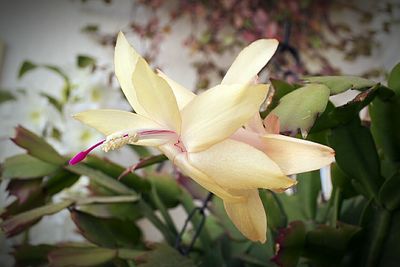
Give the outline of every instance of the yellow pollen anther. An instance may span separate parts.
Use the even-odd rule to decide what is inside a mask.
[[[108,136],[102,146],[102,150],[106,152],[116,149],[120,148],[125,145],[128,144],[136,143],[139,139],[139,134],[138,136],[137,132],[131,131],[127,131],[123,132],[118,132]]]

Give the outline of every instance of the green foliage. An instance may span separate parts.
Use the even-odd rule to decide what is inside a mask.
[[[157,266],[172,267],[178,266],[185,267],[192,267],[197,266],[191,260],[181,255],[173,248],[167,245],[159,245],[153,250],[147,253],[141,257],[140,261],[144,261],[144,263],[138,266],[145,267],[159,267]]]
[[[143,146],[129,146],[140,158],[144,158],[152,156],[151,152],[149,151],[147,147]]]
[[[299,185],[293,196],[278,195],[289,221],[298,220],[309,222],[313,220],[328,225],[343,227],[340,221],[351,223],[348,227],[349,231],[336,232],[331,228],[325,228],[330,231],[307,232],[306,242],[310,242],[301,249],[297,249],[299,259],[298,264],[312,263],[316,266],[377,266],[379,261],[389,264],[380,266],[394,266],[399,252],[396,245],[392,244],[390,253],[386,253],[388,239],[388,233],[396,233],[392,225],[395,221],[390,213],[396,214],[400,203],[396,188],[400,180],[398,176],[399,171],[398,148],[397,150],[399,131],[398,110],[400,106],[393,81],[398,77],[398,65],[389,76],[388,87],[358,77],[314,77],[305,79],[311,84],[316,83],[326,85],[330,90],[330,94],[336,94],[351,89],[356,89],[364,91],[354,99],[344,106],[335,107],[329,102],[326,109],[316,120],[311,130],[312,135],[328,132],[328,143],[335,151],[337,164],[332,167],[333,192],[330,200],[326,203],[318,201],[319,196],[318,187],[311,186],[313,180],[309,177],[299,182]],[[359,111],[368,104],[370,108],[371,120],[371,128],[359,120]],[[282,266],[297,266],[296,257],[290,258],[296,263],[289,261],[285,262],[281,261]],[[298,119],[294,119],[294,124],[300,126],[302,122]],[[284,259],[278,250],[277,259]],[[310,174],[297,175],[301,179]],[[306,227],[314,229],[313,222]],[[390,234],[391,243],[395,238]],[[361,255],[370,255],[365,258]],[[301,189],[300,185],[306,188]]]
[[[282,227],[286,227],[288,219],[284,209],[281,201],[276,195],[274,192],[266,190],[261,190],[260,193],[260,197],[263,203],[267,216],[268,226],[271,230],[276,232],[277,231]]]
[[[279,246],[277,253],[272,260],[280,266],[286,266],[290,267],[292,266],[296,266],[302,253],[303,248],[305,244],[306,238],[306,228],[304,224],[300,221],[296,221],[289,224],[287,228],[281,229],[276,241]]]
[[[371,123],[371,132],[375,140],[376,144],[378,148],[378,152],[382,155],[382,160],[394,164],[400,162],[400,139],[399,135],[400,127],[400,96],[397,96],[392,99],[388,101],[383,101],[379,99],[375,99],[371,104],[369,109],[372,122]]]
[[[7,236],[15,235],[19,233],[24,230],[32,224],[46,215],[50,215],[58,212],[65,208],[70,206],[74,202],[67,200],[62,202],[53,204],[49,204],[42,207],[37,208],[21,213],[6,220],[0,224],[2,229],[4,230]]]
[[[343,257],[348,251],[350,247],[350,241],[355,238],[360,231],[360,227],[353,226],[351,225],[341,224],[336,227],[332,227],[324,225],[321,225],[307,232],[306,237],[306,241],[304,254],[308,256],[317,266],[336,266],[343,261]]]
[[[92,203],[94,204],[89,204],[78,206],[77,209],[86,213],[94,216],[98,218],[114,218],[124,220],[135,220],[142,217],[142,214],[139,207],[138,207],[137,203]]]
[[[117,256],[117,251],[111,249],[96,247],[62,247],[51,251],[48,256],[50,265],[59,267],[76,266],[95,266],[109,262]]]
[[[113,203],[119,203],[136,202],[140,199],[139,196],[132,195],[128,195],[124,196],[125,195],[121,195],[119,196],[94,196],[82,198],[78,198],[76,202],[77,205],[86,205],[96,203],[108,203],[106,204]]]
[[[18,78],[22,78],[24,75],[30,71],[31,71],[37,68],[37,65],[29,61],[24,61],[26,62],[23,62],[21,66],[18,74]]]
[[[85,162],[85,164],[93,169],[98,170],[111,177],[116,178],[120,176],[126,169],[108,160],[104,159],[94,156],[89,156]],[[127,187],[131,188],[137,192],[145,192],[150,190],[150,185],[149,181],[145,180],[133,172],[129,172],[120,179],[120,182],[127,186]]]
[[[305,217],[312,220],[316,217],[317,211],[318,199],[321,193],[321,187],[320,176],[319,171],[310,172],[297,175],[298,184],[297,187],[297,192],[296,196],[298,197],[298,202],[302,204]]]
[[[388,166],[387,170],[384,170],[383,175],[388,178],[392,176],[398,170],[400,163],[400,134],[399,136],[400,128],[400,88],[399,84],[400,76],[400,64],[398,64],[391,72],[389,76],[388,87],[394,92],[394,96],[388,99],[375,99],[371,104],[369,109],[371,118],[371,132],[375,140],[378,149],[378,153],[381,155],[382,165]]]
[[[95,218],[97,217],[75,210],[71,210],[71,218],[77,226],[81,234],[88,240],[93,243],[103,247],[112,248],[124,247],[125,248],[132,248],[136,246],[141,239],[141,232],[137,226],[132,221],[116,219]]]
[[[24,245],[16,246],[16,248],[14,256],[16,262],[15,266],[39,266],[47,263],[47,256],[53,248],[51,245],[28,245]]]
[[[9,92],[4,90],[0,90],[0,104],[1,104],[8,101],[16,99],[15,98],[13,94]]]
[[[4,161],[2,177],[7,179],[8,178],[26,179],[33,178],[41,177],[47,175],[49,175],[56,171],[59,167],[55,165],[45,162],[31,156],[24,154],[20,154],[22,155],[17,155],[9,158]]]
[[[58,153],[58,152],[41,138],[32,132],[20,126],[16,127],[16,135],[12,140],[15,144],[24,149],[32,156],[45,162],[57,165],[62,165],[67,160]]]
[[[92,57],[85,55],[78,55],[77,60],[77,65],[79,68],[94,67],[96,63],[96,60]]]
[[[291,196],[284,194],[280,194],[276,195],[277,201],[281,203],[286,214],[287,218],[289,222],[299,220],[307,221],[311,221],[316,220],[318,199],[320,195],[321,187],[319,171],[315,171],[296,175],[299,182],[295,188],[295,194]],[[266,208],[268,211],[268,206]]]
[[[388,79],[388,85],[391,89],[395,91],[396,95],[400,95],[400,63],[398,63],[392,70]]]
[[[351,121],[355,116],[360,111],[366,106],[373,101],[377,97],[384,99],[391,98],[393,94],[390,89],[387,88],[378,84],[365,91],[361,93],[356,97],[345,105],[341,106],[335,108],[333,104],[329,102],[325,111],[320,117],[320,119],[312,126],[311,133],[325,130],[336,127],[340,125],[343,125]]]
[[[136,195],[136,192],[109,176],[100,171],[90,168],[82,164],[78,165],[74,165],[66,166],[65,168],[70,171],[79,175],[83,175],[88,177],[97,184],[109,190],[115,194],[117,194],[130,195],[128,194]]]
[[[25,180],[14,179],[9,182],[7,189],[9,193],[16,197],[17,200],[12,202],[7,208],[5,212],[2,215],[3,218],[7,218],[8,216],[13,215],[44,205],[46,201],[43,193],[43,189],[41,183],[41,179],[35,179]]]
[[[354,179],[353,186],[363,194],[369,199],[377,199],[379,189],[383,182],[383,178],[381,176],[379,158],[375,148],[374,141],[370,132],[366,127],[361,126],[359,120],[356,119],[348,124],[332,129],[332,133],[329,137],[329,144],[336,150],[336,160],[340,168],[350,177]]]
[[[357,194],[352,184],[353,182],[351,178],[344,173],[336,163],[335,163],[331,165],[331,175],[332,183],[334,188],[339,188],[342,192],[344,198],[350,198],[356,196]]]
[[[384,241],[383,247],[379,256],[380,260],[380,266],[385,266],[394,267],[398,265],[399,259],[400,248],[398,243],[400,239],[400,214],[399,209],[392,214],[390,221],[390,225],[387,230],[387,234]]]
[[[383,205],[389,210],[393,211],[400,207],[400,195],[398,191],[398,190],[400,186],[400,173],[397,173],[385,181],[381,188],[379,192],[379,202]]]
[[[151,176],[148,176],[148,178],[151,182],[154,188],[156,193],[160,199],[160,200],[163,204],[164,205],[168,207],[174,207],[178,204],[181,197],[182,191],[178,184],[177,183],[171,176],[167,175],[152,174]]]
[[[48,99],[49,103],[54,107],[60,112],[62,112],[63,107],[63,103],[52,96],[48,94],[44,93],[41,94],[41,95]]]
[[[63,190],[63,189],[68,188],[76,183],[80,177],[79,175],[70,172],[66,170],[61,170],[56,173],[47,177],[47,179],[42,183],[43,191],[50,195],[53,195]]]
[[[328,100],[329,94],[329,90],[325,85],[313,84],[309,84],[293,91],[287,94],[281,98],[278,106],[274,108],[271,112],[279,117],[279,120],[282,132],[297,133],[299,128],[304,136],[306,136],[313,124],[317,116],[325,110]]]
[[[335,95],[343,92],[350,89],[355,90],[364,90],[371,87],[377,83],[360,77],[354,76],[317,76],[315,77],[307,77],[303,80],[313,83],[322,84],[326,86],[330,89],[330,95]]]
[[[267,112],[269,112],[275,108],[279,103],[280,99],[289,93],[296,89],[296,87],[295,86],[285,82],[281,80],[274,79],[270,79],[272,87],[273,87],[273,97],[270,104],[269,104],[267,108]],[[270,94],[272,92],[271,88],[270,90]]]
[[[89,33],[94,33],[98,31],[99,31],[99,26],[94,24],[90,24],[86,26],[81,29],[83,33],[84,32]]]
[[[43,69],[48,71],[56,75],[63,80],[64,84],[62,90],[62,100],[58,100],[51,96],[47,94],[41,94],[47,98],[48,98],[49,102],[59,110],[61,110],[62,107],[64,103],[66,103],[69,98],[72,88],[72,86],[69,78],[64,71],[60,68],[54,65],[43,65],[34,63],[29,61],[24,61],[26,62],[23,62],[19,70],[18,77],[20,79],[28,73],[36,69]],[[87,59],[86,62],[88,61]]]

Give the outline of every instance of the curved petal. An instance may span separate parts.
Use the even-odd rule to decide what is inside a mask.
[[[266,242],[267,223],[267,219],[264,208],[257,189],[251,190],[236,190],[235,194],[244,196],[246,200],[241,202],[233,203],[225,201],[224,202],[225,209],[228,215],[234,224],[242,234],[252,241],[258,241],[262,243]]]
[[[257,74],[266,65],[273,55],[278,47],[279,43],[276,39],[261,39],[252,43],[241,51],[230,67],[222,81],[221,84],[236,84],[234,83],[246,84],[252,81]]]
[[[178,106],[180,110],[184,108],[196,95],[194,93],[170,78],[160,70],[157,70],[158,75],[164,79],[169,85],[171,88],[175,96]]]
[[[282,135],[268,134],[261,137],[263,145],[263,150],[273,161],[277,163],[284,173],[287,175],[319,169],[333,162],[334,160],[334,150],[327,146],[312,142]]]
[[[260,84],[258,85],[219,85],[208,90],[194,98],[182,111],[182,125],[181,138],[188,152],[195,152],[203,150],[220,141],[227,138],[243,125],[257,112],[267,93],[267,86]]]
[[[181,121],[180,114],[174,94],[166,81],[162,78],[154,73],[154,72],[143,58],[139,58],[132,76],[132,82],[136,90],[137,99],[140,104],[145,110],[149,117],[155,121],[179,133],[180,131]]]
[[[207,190],[211,192],[216,195],[222,199],[233,203],[243,201],[243,197],[234,195],[230,193],[219,185],[209,177],[203,172],[199,170],[195,167],[189,162],[185,153],[170,153],[171,147],[170,143],[165,145],[159,147],[159,149],[180,169],[182,173],[191,178],[196,182]]]
[[[266,132],[264,128],[263,122],[262,120],[259,112],[256,112],[253,116],[245,125],[245,127],[246,129],[256,133],[263,134]]]
[[[128,42],[122,32],[119,32],[116,43],[114,58],[115,72],[117,78],[124,94],[130,104],[137,114],[146,115],[146,113],[142,107],[139,103],[137,99],[135,89],[132,83],[132,75],[136,67],[137,61],[141,57]]]
[[[166,128],[147,118],[137,114],[125,111],[107,109],[99,110],[90,110],[76,114],[73,117],[85,124],[89,126],[94,128],[102,133],[107,136],[118,132],[124,132],[148,129],[154,130],[158,129],[163,130]],[[134,144],[139,145],[143,145],[156,146],[166,142],[166,139],[142,139],[144,140],[139,140]]]
[[[259,150],[263,151],[264,147],[264,145],[261,138],[260,139],[260,134],[244,128],[239,128],[234,134],[230,136],[230,139],[238,141],[249,145]]]
[[[295,184],[296,181],[289,178],[282,173],[277,164],[271,160],[261,151],[249,145],[233,140],[228,139],[214,145],[205,151],[194,153],[188,153],[188,160],[193,166],[203,172],[223,188],[230,189],[253,189],[257,188],[276,189],[285,189]]]

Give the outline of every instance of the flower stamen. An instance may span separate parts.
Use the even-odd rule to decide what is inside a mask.
[[[116,149],[120,148],[127,144],[134,144],[143,139],[162,139],[171,140],[177,136],[176,132],[169,130],[142,130],[138,131],[128,130],[130,131],[117,132],[110,135],[106,137],[106,139],[100,141],[86,150],[80,152],[70,159],[69,164],[74,165],[84,160],[91,151],[100,146],[102,146],[102,150],[106,152]],[[175,144],[179,144],[180,140]]]
[[[125,145],[127,144],[131,144],[135,143],[139,140],[139,136],[137,132],[131,131],[129,132],[118,132],[108,136],[107,137],[105,141],[102,145],[102,149],[104,152],[108,152],[108,151],[120,148]]]

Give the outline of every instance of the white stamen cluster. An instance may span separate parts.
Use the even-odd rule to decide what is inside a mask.
[[[127,131],[129,132],[120,132],[114,133],[106,137],[106,139],[102,146],[102,150],[106,152],[110,151],[111,150],[117,149],[127,144],[130,144],[135,143],[139,140],[139,136],[137,132],[131,131]]]

